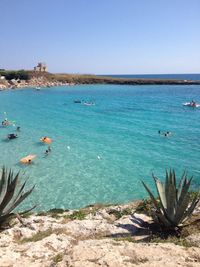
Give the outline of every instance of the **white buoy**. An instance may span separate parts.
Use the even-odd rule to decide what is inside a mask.
[[[70,150],[70,146],[67,146],[67,149]]]

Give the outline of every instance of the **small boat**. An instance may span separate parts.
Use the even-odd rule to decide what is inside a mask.
[[[200,104],[188,102],[184,103],[183,102],[183,106],[194,107],[192,108],[200,107]]]
[[[35,88],[38,92],[41,88],[42,87],[35,87]]]
[[[93,102],[84,102],[84,105],[89,106],[94,106],[96,104]]]
[[[74,103],[81,103],[81,100],[74,100]]]

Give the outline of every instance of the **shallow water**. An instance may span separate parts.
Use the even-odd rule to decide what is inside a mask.
[[[38,91],[34,89],[0,91],[0,119],[2,120],[6,117],[22,128],[18,139],[5,141],[6,134],[15,132],[16,126],[0,127],[0,164],[25,172],[26,176],[30,176],[29,185],[37,184],[35,190],[26,202],[25,206],[35,202],[39,204],[38,210],[48,209],[56,207],[63,208],[78,208],[90,204],[100,202],[110,203],[123,202],[144,197],[146,193],[141,185],[141,179],[152,185],[151,172],[164,179],[165,169],[171,167],[176,169],[179,175],[186,169],[190,175],[194,175],[193,185],[195,189],[200,183],[200,109],[195,109],[182,106],[182,102],[187,102],[193,99],[200,102],[200,86],[131,86],[109,85],[81,85],[83,86],[48,88]],[[43,136],[48,136],[53,139],[52,152],[47,156],[43,155],[47,147],[38,140]],[[38,154],[33,164],[28,166],[20,166],[19,159],[29,154]],[[77,99],[96,102],[94,106],[88,106],[73,103]],[[166,137],[158,134],[158,130],[172,132],[172,136]]]

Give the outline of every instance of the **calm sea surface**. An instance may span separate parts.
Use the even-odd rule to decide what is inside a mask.
[[[186,169],[190,175],[194,175],[193,185],[196,189],[200,184],[200,108],[195,109],[183,106],[182,103],[195,99],[200,103],[200,86],[135,86],[101,85],[82,85],[71,87],[60,87],[37,90],[33,89],[4,91],[0,92],[0,119],[2,120],[6,117],[17,126],[21,126],[21,131],[17,140],[5,141],[7,134],[16,132],[16,126],[10,126],[6,128],[0,127],[0,163],[18,170],[30,177],[28,185],[37,184],[32,196],[26,202],[25,206],[31,203],[39,203],[38,210],[45,210],[56,207],[63,208],[78,208],[90,204],[100,202],[109,203],[124,202],[145,197],[146,193],[141,185],[141,179],[152,185],[152,171],[160,178],[164,178],[165,169],[171,167],[176,169],[179,175]],[[52,152],[47,156],[43,155],[47,147],[38,140],[43,136],[48,136],[53,139]],[[20,166],[19,159],[29,154],[36,154],[37,156],[33,164],[28,166]],[[88,106],[81,104],[76,104],[72,101],[77,99],[96,102],[94,106]],[[166,137],[158,134],[158,130],[172,132],[172,136]]]
[[[172,79],[189,80],[200,80],[200,74],[146,74],[130,75],[122,74],[116,75],[112,75],[113,74],[109,75],[100,75],[102,76],[106,76],[118,78],[137,78],[154,79]]]

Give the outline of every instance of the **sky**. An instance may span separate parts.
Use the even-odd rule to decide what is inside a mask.
[[[50,72],[80,73],[91,74],[152,74],[175,73],[200,73],[200,0],[0,0],[0,68],[9,69],[32,69],[39,62],[46,62]]]

